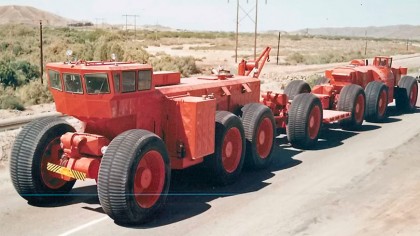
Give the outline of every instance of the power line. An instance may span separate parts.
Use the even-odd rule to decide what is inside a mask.
[[[103,27],[105,18],[95,18],[96,23],[95,28],[97,28],[99,24],[98,21],[102,21],[102,29]]]
[[[136,19],[141,16],[137,15],[124,14],[123,17],[127,18],[126,19],[126,32],[128,32],[128,17],[134,17],[134,35],[136,39]]]
[[[248,12],[240,5],[239,0],[237,0],[237,7],[236,26],[236,36],[235,55],[235,63],[237,63],[238,52],[239,24],[242,20],[248,17],[255,25],[254,40],[254,60],[256,60],[256,51],[257,43],[258,23],[258,0],[255,0],[255,7],[254,7],[250,10]],[[240,20],[239,17],[239,9],[241,9],[245,15]],[[255,18],[253,19],[250,15],[250,14],[254,9],[255,11]],[[265,0],[266,5],[267,4],[267,0]],[[228,4],[229,2],[229,0],[228,0]],[[247,4],[248,2],[248,0],[247,0]]]

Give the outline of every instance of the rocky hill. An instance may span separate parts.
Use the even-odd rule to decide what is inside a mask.
[[[44,25],[51,26],[67,26],[67,24],[73,23],[77,22],[74,20],[68,19],[46,11],[40,10],[36,8],[28,6],[7,5],[9,6],[0,6],[0,24],[25,24],[34,25],[39,24],[39,20],[42,20]]]

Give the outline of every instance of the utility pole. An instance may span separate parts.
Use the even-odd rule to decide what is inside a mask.
[[[365,57],[367,53],[367,47],[368,43],[367,38],[367,29],[365,32],[365,49],[364,53]]]
[[[236,27],[236,37],[235,56],[235,62],[237,62],[237,60],[238,52],[237,54],[238,48],[239,28],[239,23],[246,17],[248,17],[255,25],[254,44],[254,60],[256,60],[256,50],[257,44],[258,16],[258,0],[254,0],[256,1],[255,8],[251,9],[250,11],[246,12],[240,5],[239,0],[237,0],[237,8]],[[245,15],[240,21],[239,18],[239,9],[241,9],[245,14]],[[254,19],[250,16],[250,12],[254,9],[255,9],[255,17]],[[267,0],[265,0],[266,5],[267,4]],[[229,0],[228,0],[228,2],[229,4]]]
[[[126,14],[122,16],[126,17],[126,31],[128,35],[128,17],[134,17],[134,36],[136,40],[136,18],[140,16],[138,15],[132,15]]]
[[[39,21],[40,27],[40,69],[41,75],[40,73],[41,80],[41,84],[43,84],[43,43],[42,26],[42,20]]]
[[[122,16],[126,18],[126,24],[125,29],[126,27],[126,32],[129,32],[128,31],[128,16],[131,16],[126,14]],[[128,34],[129,33],[127,33],[127,34]]]
[[[409,49],[409,39],[407,37],[406,46],[406,51],[410,50]]]
[[[279,32],[278,40],[277,55],[277,65],[279,65],[279,51],[281,39],[281,32]]]
[[[254,60],[256,60],[256,55],[257,39],[257,31],[258,15],[258,0],[256,0],[255,15],[255,27],[254,42]]]
[[[96,23],[95,28],[99,28],[98,27],[99,22],[98,24],[99,20],[103,21],[102,22],[102,27],[103,29],[104,22],[104,18],[95,18]]]
[[[237,63],[238,55],[238,49],[239,33],[239,0],[237,0],[237,6],[236,23],[236,36],[235,53],[235,63]]]
[[[134,16],[134,38],[136,41],[136,20],[138,16],[139,18],[139,15],[132,15],[133,18]]]

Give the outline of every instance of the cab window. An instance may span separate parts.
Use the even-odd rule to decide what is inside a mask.
[[[114,87],[115,93],[119,93],[120,91],[120,74],[118,73],[113,73]]]
[[[78,93],[83,94],[83,92],[81,80],[80,75],[76,74],[63,74],[64,78],[65,91],[68,92],[74,93]]]
[[[147,70],[143,71],[139,71],[139,77],[138,90],[149,90],[151,87],[152,72],[150,70]]]
[[[134,71],[125,71],[123,72],[122,73],[122,91],[123,93],[128,92],[134,92],[136,89],[135,85],[136,77],[136,72]]]
[[[101,94],[108,93],[111,91],[109,89],[108,76],[106,73],[98,73],[96,74],[88,74],[84,75],[85,80],[86,84],[86,92],[89,94]]]
[[[49,70],[48,72],[50,83],[51,88],[61,91],[62,91],[62,85],[59,72],[53,71],[54,70]]]

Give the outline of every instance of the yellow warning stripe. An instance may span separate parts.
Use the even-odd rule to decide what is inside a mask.
[[[66,176],[72,178],[79,180],[83,180],[83,182],[86,178],[86,173],[81,172],[74,170],[58,165],[51,163],[47,163],[47,170],[52,172]]]

